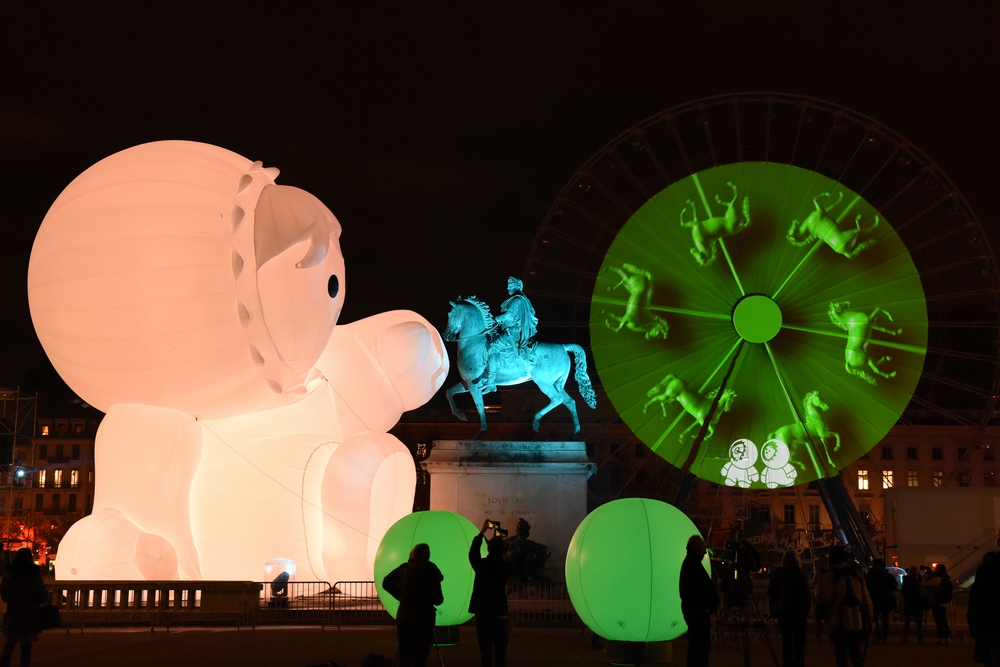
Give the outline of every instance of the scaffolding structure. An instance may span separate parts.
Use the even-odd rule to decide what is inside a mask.
[[[29,501],[35,463],[34,439],[37,427],[37,395],[25,394],[18,389],[14,390],[0,388],[0,482],[3,486],[4,528],[2,537],[4,550],[8,551],[25,546],[35,549],[33,535],[23,534],[22,527],[33,526],[33,507]]]

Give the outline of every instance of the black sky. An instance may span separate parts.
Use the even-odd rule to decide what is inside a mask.
[[[873,117],[907,137],[938,163],[961,189],[998,246],[1000,3],[763,1],[483,3],[157,3],[5,3],[0,12],[0,265],[3,325],[0,329],[0,385],[33,390],[51,381],[51,371],[29,322],[25,282],[32,239],[49,205],[76,174],[113,152],[150,140],[187,139],[214,143],[281,169],[280,183],[306,188],[325,202],[341,220],[348,271],[344,322],[392,308],[411,308],[443,327],[449,298],[473,293],[497,306],[509,275],[520,275],[535,232],[554,197],[580,164],[620,131],[659,111],[707,95],[769,89],[828,99]]]

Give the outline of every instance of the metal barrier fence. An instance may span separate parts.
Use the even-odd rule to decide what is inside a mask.
[[[74,581],[47,583],[50,603],[58,606],[65,629],[99,625],[147,625],[151,627],[184,624],[230,624],[238,627],[279,624],[334,626],[349,624],[374,624],[391,623],[392,619],[382,606],[373,582],[337,582],[332,586],[327,582],[289,582],[283,590],[272,586],[270,582],[176,581]],[[0,604],[0,612],[5,611],[5,605]]]
[[[145,624],[168,627],[172,624],[207,623],[244,625],[251,609],[248,588],[260,585],[248,582],[179,581],[80,581],[76,582],[56,582],[47,584],[50,602],[60,607],[60,613],[64,626],[82,628],[87,625],[116,624]]]
[[[191,581],[80,581],[47,583],[51,603],[59,606],[65,631],[99,625],[147,625],[151,628],[203,624],[246,626],[287,624],[327,626],[389,624],[394,622],[382,605],[373,581],[289,582],[285,591],[277,591],[267,582]],[[507,586],[510,622],[514,625],[583,626],[569,599],[565,583],[520,583]],[[949,626],[957,642],[966,641],[968,592],[956,589],[953,602],[947,606]],[[769,617],[767,590],[755,585],[752,595],[763,620],[777,632],[774,623]],[[890,627],[895,633],[902,630],[901,603],[891,617]],[[929,639],[937,634],[930,613],[924,615],[924,632]],[[6,606],[0,602],[0,614]]]
[[[514,625],[560,625],[583,626],[569,598],[565,584],[557,583],[519,583],[507,585],[508,603],[508,614],[510,622]]]
[[[238,628],[245,626],[289,624],[331,626],[366,624],[389,624],[393,621],[380,602],[374,581],[289,582],[284,590],[266,582],[194,581],[77,581],[47,583],[50,603],[59,606],[65,631],[101,625],[148,625],[151,629],[176,625],[234,625]],[[582,625],[568,597],[565,584],[538,583],[508,585],[509,615],[513,625]],[[0,602],[0,614],[6,609]]]

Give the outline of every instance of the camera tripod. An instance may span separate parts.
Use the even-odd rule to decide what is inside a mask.
[[[737,576],[733,586],[725,597],[725,604],[712,631],[711,638],[718,640],[720,647],[725,630],[729,629],[729,648],[735,643],[743,649],[744,667],[751,666],[750,641],[750,627],[757,628],[767,646],[776,667],[780,667],[778,658],[770,639],[765,621],[753,596],[753,588],[749,573],[744,573]]]

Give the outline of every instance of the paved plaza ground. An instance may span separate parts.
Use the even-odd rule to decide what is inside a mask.
[[[162,628],[151,634],[148,629],[88,629],[84,632],[47,631],[35,646],[32,665],[71,665],[75,667],[118,665],[141,665],[145,667],[229,665],[281,667],[303,667],[326,664],[332,660],[345,667],[359,667],[363,658],[370,653],[380,653],[391,658],[396,648],[394,628],[385,626],[319,630],[314,628],[258,627],[255,632],[245,628],[238,632],[233,628],[172,628],[169,634]],[[579,629],[519,627],[512,633],[508,664],[512,666],[539,667],[578,665],[604,666],[608,664],[604,651],[592,649],[590,637]],[[972,665],[972,645],[961,645],[959,637],[951,647],[935,646],[931,638],[928,645],[902,644],[900,635],[890,637],[889,644],[869,646],[868,667],[938,667],[954,665]],[[462,627],[462,639],[459,645],[441,648],[441,656],[446,667],[478,667],[479,663],[474,627]],[[834,659],[830,644],[811,639],[807,646],[807,666],[833,667]],[[739,650],[717,651],[713,646],[712,667],[742,667],[744,658]],[[751,654],[753,667],[767,667],[773,664],[763,643],[753,642]],[[674,641],[674,666],[683,667],[686,657],[686,640]],[[430,665],[439,665],[438,658],[432,649]]]

